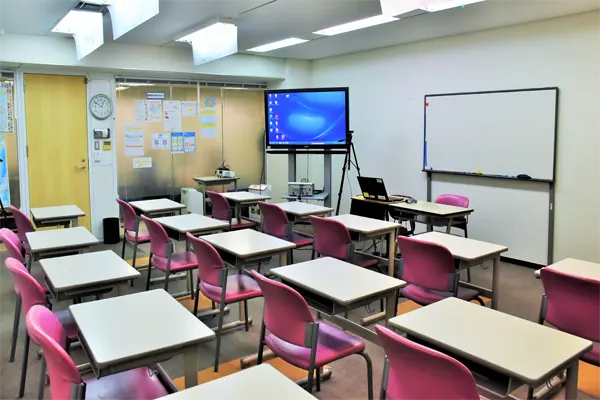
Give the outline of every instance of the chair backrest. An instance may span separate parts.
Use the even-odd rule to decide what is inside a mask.
[[[262,217],[262,229],[264,233],[281,238],[287,238],[288,230],[289,221],[285,212],[282,208],[275,204],[263,202],[258,202]]]
[[[14,217],[17,228],[17,234],[19,238],[22,242],[27,243],[28,241],[26,237],[26,233],[36,231],[31,221],[28,216],[19,209],[11,205],[5,208],[10,211]]]
[[[209,243],[188,233],[186,234],[195,252],[198,263],[198,275],[200,280],[214,286],[221,286],[221,282],[219,280],[220,272],[225,266],[221,257],[215,248]]]
[[[22,263],[26,262],[25,261],[23,253],[23,244],[19,238],[14,232],[7,228],[2,228],[0,231],[0,239],[4,244],[6,248],[8,253],[8,257],[12,257]]]
[[[15,293],[21,296],[22,302],[22,311],[23,315],[27,315],[28,311],[35,305],[44,305],[47,303],[45,291],[42,287],[20,262],[13,258],[7,258],[5,265],[13,277],[14,289]]]
[[[138,218],[136,213],[132,206],[126,202],[118,198],[116,200],[119,206],[123,216],[124,222],[124,226],[125,230],[129,231],[133,231],[135,228],[135,222]]]
[[[545,320],[556,328],[566,332],[596,342],[600,342],[600,281],[576,276],[557,271],[551,268],[542,268],[540,272],[546,298],[546,305]]]
[[[41,347],[46,361],[50,378],[50,393],[52,399],[71,399],[72,385],[82,383],[81,376],[74,362],[67,353],[64,348],[66,344],[66,334],[62,325],[54,313],[45,307],[39,306],[34,306],[29,312],[26,317],[26,323],[29,335],[32,341]]]
[[[313,228],[314,238],[313,246],[315,251],[321,255],[336,258],[342,260],[346,260],[349,254],[348,250],[352,243],[349,231],[345,225],[338,221],[331,219],[314,216],[309,216],[310,222]]]
[[[455,206],[467,208],[469,205],[469,199],[464,196],[452,194],[441,194],[435,199],[435,203]]]
[[[479,395],[474,378],[471,373],[463,364],[449,356],[411,341],[380,325],[375,325],[376,331],[389,362],[386,394],[388,399],[392,400],[435,399],[466,399],[479,400]]]
[[[161,257],[166,257],[166,248],[170,243],[170,239],[162,225],[161,225],[152,219],[142,215],[141,218],[144,222],[148,231],[150,238],[150,252],[154,255]]]
[[[445,247],[441,245],[424,241],[411,237],[398,236],[397,241],[399,250],[402,256],[403,266],[401,279],[411,284],[414,284],[428,289],[442,291],[453,291],[455,288],[455,281],[457,273],[453,257],[449,250]]]
[[[220,193],[212,191],[206,191],[207,194],[211,201],[212,207],[212,217],[216,219],[223,220],[229,220],[230,216],[230,206],[227,198]]]
[[[308,347],[305,342],[306,334],[306,330],[309,324],[314,322],[313,316],[305,300],[298,292],[284,284],[267,278],[255,271],[251,271],[260,288],[264,297],[264,301],[263,320],[266,327],[271,333],[286,342],[299,346]]]

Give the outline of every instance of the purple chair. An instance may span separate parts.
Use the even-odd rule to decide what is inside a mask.
[[[162,226],[152,219],[142,215],[141,217],[145,224],[148,230],[150,238],[150,264],[148,268],[146,287],[146,292],[150,287],[150,280],[152,267],[165,273],[165,279],[164,290],[168,292],[169,277],[171,273],[177,273],[187,271],[191,282],[192,276],[192,270],[197,268],[198,262],[195,254],[190,251],[174,252],[173,244]]]
[[[262,217],[262,232],[296,244],[296,249],[309,246],[313,244],[313,239],[293,232],[292,227],[284,210],[280,207],[278,205],[264,202],[258,202]],[[293,264],[293,250],[290,250],[290,264]]]
[[[255,280],[251,277],[242,273],[236,275],[228,276],[228,270],[219,254],[211,244],[188,233],[187,237],[194,248],[198,264],[198,273],[196,287],[196,295],[194,305],[194,315],[197,315],[199,292],[212,301],[214,307],[215,303],[219,304],[218,326],[216,332],[216,352],[214,366],[214,372],[218,372],[221,340],[223,325],[224,312],[227,304],[243,302],[245,309],[245,330],[249,330],[248,309],[247,300],[262,296],[261,290]]]
[[[243,220],[241,218],[233,217],[232,210],[226,197],[220,193],[211,191],[206,192],[210,199],[212,206],[212,218],[228,222],[229,226],[228,230],[237,230],[250,228],[254,228],[257,224],[253,221]]]
[[[449,356],[411,341],[380,325],[375,325],[376,331],[386,355],[380,399],[399,400],[435,400],[440,399],[455,400],[475,400],[480,398],[473,375],[463,364]]]
[[[401,295],[423,306],[433,303],[448,297],[456,297],[468,301],[477,300],[482,306],[486,305],[479,296],[479,292],[473,289],[464,288],[459,286],[459,274],[456,268],[453,256],[447,248],[441,245],[420,240],[415,237],[398,236],[397,241],[399,250],[402,255],[403,261],[402,274],[400,278],[409,284],[400,290]]]
[[[19,238],[23,243],[26,250],[30,249],[29,248],[26,233],[35,231],[33,224],[27,215],[25,214],[19,209],[11,205],[5,208],[10,211],[15,219],[15,223],[17,227],[17,234]]]
[[[32,307],[38,305],[51,308],[51,304],[48,302],[45,290],[42,287],[29,273],[22,263],[17,260],[9,257],[4,264],[12,275],[14,282],[14,290],[22,303],[21,309],[22,313],[26,316]],[[55,317],[65,329],[68,341],[64,342],[65,348],[68,348],[70,341],[77,341],[77,327],[68,310],[66,309],[55,312]],[[30,338],[26,333],[24,340],[24,350],[20,382],[19,394],[19,398],[23,397],[25,386],[28,361]],[[43,380],[45,374],[41,374]],[[44,384],[41,381],[40,385]]]
[[[265,344],[271,349],[276,356],[297,367],[308,371],[307,391],[312,394],[313,376],[316,372],[316,389],[320,391],[320,377],[322,368],[327,364],[354,354],[359,354],[365,359],[367,366],[368,398],[373,400],[372,362],[365,350],[365,344],[360,340],[342,330],[324,322],[316,322],[304,298],[297,292],[284,284],[267,278],[252,270],[253,275],[262,291],[264,298],[264,308],[259,343],[257,364],[262,364],[263,348]]]
[[[120,208],[124,221],[124,236],[121,257],[125,259],[125,249],[127,241],[133,245],[133,252],[132,267],[135,268],[136,264],[136,257],[138,244],[146,243],[150,243],[150,236],[147,229],[141,228],[139,224],[140,220],[132,207],[126,202],[118,198],[116,200]]]
[[[333,219],[314,216],[308,216],[313,229],[314,235],[313,252],[315,252],[320,256],[330,257],[349,262],[358,266],[369,268],[377,268],[378,264],[376,259],[370,258],[354,252],[354,245],[351,239],[349,231],[345,225],[340,222]]]
[[[101,379],[91,378],[84,381],[73,361],[62,346],[67,335],[58,318],[49,310],[40,306],[33,306],[26,317],[27,328],[32,340],[42,348],[50,377],[50,392],[52,400],[76,399],[155,399],[176,392],[177,388],[158,364],[151,368],[143,367],[103,377]]]

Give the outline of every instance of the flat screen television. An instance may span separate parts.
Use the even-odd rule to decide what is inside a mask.
[[[346,139],[349,128],[349,88],[313,88],[307,89],[269,90],[264,92],[266,141],[267,149],[287,149],[292,148],[303,149],[315,149],[342,148],[346,146]]]

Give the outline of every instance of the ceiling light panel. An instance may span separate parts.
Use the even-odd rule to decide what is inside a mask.
[[[301,39],[297,38],[288,38],[282,40],[255,47],[247,50],[247,51],[258,52],[266,52],[281,48],[282,48],[298,44],[307,42],[308,40]]]
[[[194,65],[199,65],[235,54],[238,50],[237,43],[237,27],[234,23],[222,22],[219,21],[180,38],[177,41],[190,43],[192,45],[194,60]]]
[[[423,8],[424,9],[430,12],[434,12],[458,7],[462,7],[466,5],[472,4],[484,1],[485,0],[428,0]]]
[[[389,15],[379,15],[377,16],[371,17],[355,21],[332,27],[320,30],[312,33],[319,35],[331,36],[348,32],[365,28],[382,24],[392,22],[399,19]]]
[[[102,14],[97,12],[80,11],[76,10],[72,10],[51,30],[54,32],[74,35],[73,36],[75,40],[77,56],[78,60],[80,60],[103,44],[103,21]]]
[[[116,39],[153,17],[159,13],[159,0],[110,0],[108,8],[111,18],[113,30],[113,39]]]

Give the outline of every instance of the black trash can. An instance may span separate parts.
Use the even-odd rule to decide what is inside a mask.
[[[119,222],[119,218],[115,217],[108,218],[103,218],[104,244],[115,244],[120,243],[120,235]]]

